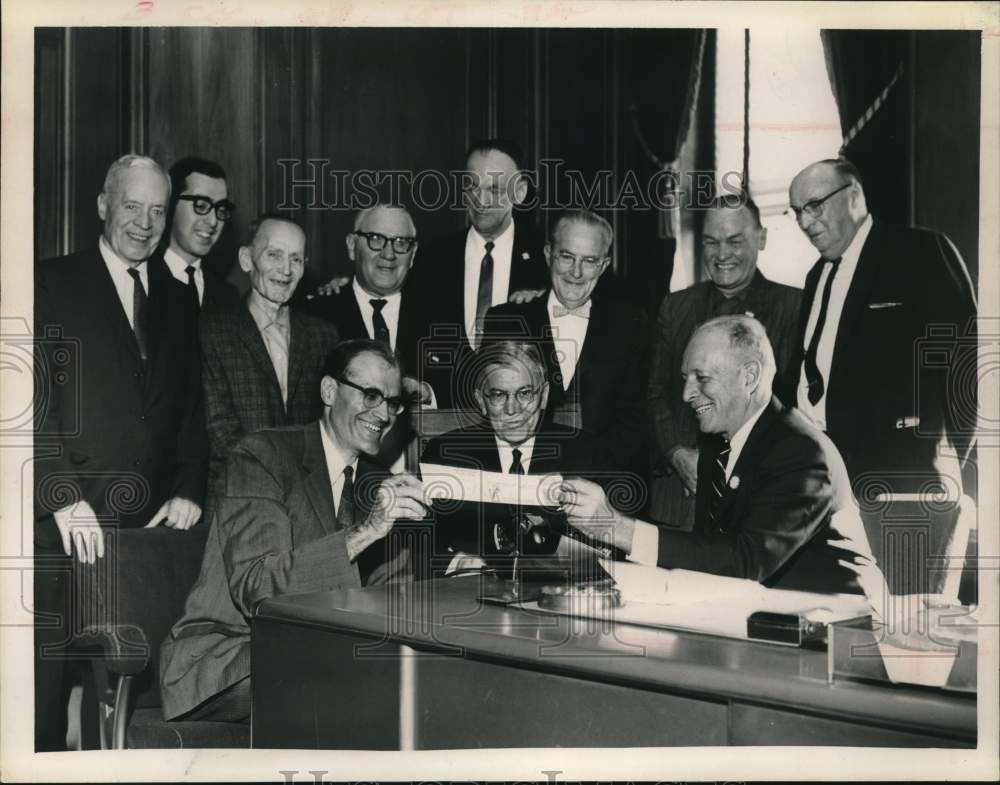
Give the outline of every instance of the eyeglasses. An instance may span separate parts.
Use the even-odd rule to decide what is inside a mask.
[[[192,203],[192,208],[197,215],[203,216],[214,210],[216,216],[219,221],[226,221],[232,216],[233,212],[236,208],[235,204],[226,199],[214,203],[210,198],[199,195],[181,195],[177,197],[178,201],[187,201]]]
[[[387,405],[387,409],[390,415],[397,415],[401,413],[405,407],[404,399],[398,396],[387,397],[381,391],[376,388],[360,386],[342,377],[336,377],[336,381],[359,391],[363,394],[363,404],[366,409],[374,409],[380,406],[384,401]]]
[[[387,243],[391,243],[392,250],[398,254],[407,254],[413,247],[417,241],[415,237],[397,237],[389,238],[382,234],[372,232],[354,231],[353,234],[364,238],[370,250],[375,252],[379,252],[383,250]]]
[[[493,408],[499,409],[506,406],[512,394],[504,390],[494,389],[483,394],[486,401]],[[539,391],[529,387],[524,387],[513,393],[516,401],[522,408],[531,404],[536,398]]]
[[[555,261],[558,268],[565,271],[571,269],[575,264],[578,259],[582,268],[589,273],[595,273],[604,263],[609,257],[579,257],[567,251],[561,251],[555,255]]]
[[[848,182],[825,196],[820,198],[810,200],[805,202],[800,208],[790,204],[790,209],[794,214],[796,219],[800,219],[803,213],[812,218],[817,218],[822,214],[826,202],[835,195],[840,192],[851,186],[852,182]]]

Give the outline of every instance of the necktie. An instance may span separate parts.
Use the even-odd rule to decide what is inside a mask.
[[[825,392],[825,384],[817,365],[817,354],[818,346],[825,324],[832,288],[833,281],[839,266],[841,259],[837,258],[831,261],[831,268],[826,280],[822,296],[819,314],[804,359],[804,369],[808,386],[807,398],[814,406],[823,396]]]
[[[344,481],[337,511],[337,529],[343,529],[348,528],[353,524],[354,512],[353,485],[353,467],[348,464],[343,471]]]
[[[146,315],[147,307],[147,294],[142,284],[138,268],[129,268],[127,272],[133,280],[133,317],[132,321],[133,329],[142,359],[146,361],[148,354]]]
[[[516,448],[512,450],[512,462],[509,469],[509,474],[524,475],[525,473],[524,468],[521,462],[522,452]]]
[[[370,299],[370,303],[373,309],[373,322],[374,336],[375,340],[382,342],[391,347],[390,333],[386,322],[382,314],[383,309],[388,302],[384,299]]]
[[[492,249],[495,245],[491,240],[485,243],[486,250],[481,263],[477,299],[474,343],[477,349],[479,347],[483,330],[483,322],[486,314],[492,304],[492,287],[493,265]]]
[[[745,311],[743,298],[737,295],[729,298],[723,297],[722,301],[717,308],[716,315],[720,316],[725,315],[743,314]]]
[[[187,283],[189,298],[193,303],[196,314],[200,309],[200,302],[195,277],[196,268],[190,265],[185,268],[188,278],[188,283]]]
[[[709,499],[707,514],[707,521],[710,528],[715,526],[716,517],[720,501],[726,487],[725,470],[731,450],[730,445],[727,441],[717,455],[711,481],[711,487],[712,493]]]
[[[589,310],[586,304],[570,309],[556,303],[553,307],[553,314],[554,318],[560,318],[569,315],[577,316],[584,319],[589,319]]]
[[[283,329],[276,321],[272,321],[266,327],[262,333],[265,345],[277,378],[283,402],[287,404],[288,398],[287,382],[288,378],[288,339]]]

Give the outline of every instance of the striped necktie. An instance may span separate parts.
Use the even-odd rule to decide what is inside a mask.
[[[709,501],[707,512],[707,521],[710,528],[715,527],[717,514],[721,498],[726,488],[726,467],[731,450],[730,443],[726,442],[724,446],[719,452],[716,458],[711,481],[711,488],[712,492]]]

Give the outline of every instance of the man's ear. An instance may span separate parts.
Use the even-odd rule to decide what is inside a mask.
[[[485,418],[489,419],[488,412],[485,401],[485,398],[479,389],[475,389],[473,392],[477,406],[480,412]]]
[[[540,403],[539,408],[546,408],[547,404],[548,397],[549,391],[549,384],[546,380],[542,385],[540,389]]]
[[[106,220],[107,212],[107,195],[103,192],[98,195],[97,200],[98,213],[99,217],[102,221]]]
[[[527,196],[528,186],[527,178],[519,171],[514,175],[515,179],[514,186],[512,190],[512,203],[516,206],[522,204]]]
[[[349,259],[353,262],[355,259],[357,236],[352,232],[347,235],[345,239],[346,246]]]
[[[551,259],[551,245],[548,243],[546,243],[543,248],[543,252],[547,266],[551,269],[552,264]]]
[[[320,387],[321,398],[324,405],[332,407],[336,398],[336,394],[338,387],[336,380],[329,376],[324,376],[321,381],[321,389]]]
[[[743,368],[746,375],[748,389],[752,392],[758,388],[761,378],[761,365],[759,361],[755,360],[750,360],[744,364]]]
[[[762,227],[759,232],[758,245],[758,250],[764,250],[766,246],[767,236],[767,229]]]
[[[238,259],[240,268],[246,273],[250,273],[253,267],[253,263],[250,246],[241,246],[238,251]]]

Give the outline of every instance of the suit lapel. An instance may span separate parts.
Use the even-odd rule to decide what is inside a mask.
[[[126,346],[137,362],[141,360],[138,344],[123,305],[113,281],[99,250],[91,257],[92,274],[82,278],[85,282],[93,280],[99,294],[93,301],[108,303],[110,307],[102,308],[108,327],[112,334],[117,336],[119,345]]]
[[[285,411],[289,408],[302,373],[306,358],[309,338],[306,334],[306,327],[297,311],[293,308],[289,309],[289,353],[287,379],[288,400]]]
[[[745,468],[760,464],[760,453],[769,448],[770,444],[768,434],[777,421],[784,408],[777,398],[773,397],[753,427],[733,468],[717,509],[716,518],[720,523],[726,521],[729,509],[745,490],[746,486],[740,480]]]
[[[787,393],[790,397],[788,402],[795,402],[802,372],[802,365],[805,352],[805,335],[810,315],[817,290],[819,277],[824,263],[822,257],[811,268],[806,278],[793,352],[792,368],[789,374]]]
[[[321,424],[317,422],[304,429],[303,469],[305,478],[304,487],[317,519],[327,534],[332,533],[336,530],[337,522],[331,484],[320,432]]]
[[[597,358],[613,356],[617,337],[614,333],[615,323],[611,312],[613,307],[610,301],[602,297],[592,298],[591,310],[584,342],[574,375],[573,384],[581,391],[581,406],[582,404],[582,391],[602,386],[602,379],[591,380],[591,374],[599,373],[601,369],[595,367]]]
[[[237,337],[244,345],[271,385],[273,394],[281,401],[281,392],[279,382],[259,329],[250,312],[245,298],[241,308],[237,309],[239,323],[236,330]]]
[[[343,315],[344,334],[341,339],[367,338],[371,340],[372,336],[368,333],[360,308],[357,297],[352,285],[345,288],[343,295],[343,300],[340,304]]]

